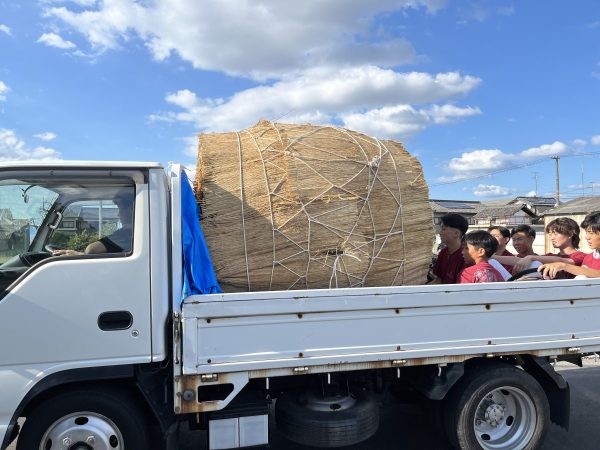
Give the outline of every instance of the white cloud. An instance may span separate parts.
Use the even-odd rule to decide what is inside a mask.
[[[536,191],[532,191],[534,190],[527,192],[525,195],[525,197],[536,197],[537,195]]]
[[[258,0],[250,2],[226,2],[218,0],[156,0],[152,2],[140,2],[132,0],[104,0],[82,7],[70,9],[64,6],[46,8],[46,16],[83,34],[95,50],[116,49],[133,36],[142,38],[155,60],[163,60],[175,53],[198,69],[213,70],[260,79],[277,78],[300,69],[327,65],[348,66],[371,64],[391,67],[411,60],[416,56],[411,44],[404,39],[387,37],[383,41],[380,31],[374,25],[375,17],[409,8],[424,8],[432,14],[446,3],[442,0],[382,0],[345,2],[341,8],[338,2],[324,2],[320,0],[305,0],[301,2],[283,2],[276,0]]]
[[[482,80],[475,77],[462,75],[456,72],[433,75],[418,72],[402,73],[371,66],[363,66],[338,70],[321,68],[309,70],[294,77],[289,77],[268,86],[264,85],[241,91],[226,99],[205,99],[188,90],[182,90],[168,95],[165,101],[182,109],[182,112],[168,112],[151,116],[155,120],[175,120],[194,123],[199,129],[213,131],[245,128],[261,119],[324,123],[337,120],[352,128],[367,131],[376,127],[387,135],[417,132],[429,124],[448,123],[453,119],[481,113],[478,108],[463,108],[453,105],[436,105],[417,110],[411,104],[428,103],[466,94],[478,86]],[[376,121],[383,121],[379,126]]]
[[[5,101],[6,99],[6,95],[10,90],[10,89],[4,82],[0,81],[0,101]]]
[[[396,68],[419,58],[411,43],[401,36],[393,36],[377,26],[378,18],[411,9],[433,14],[446,5],[446,0],[383,0],[339,2],[258,0],[250,2],[175,0],[77,0],[78,6],[73,8],[64,0],[46,0],[45,16],[56,30],[77,32],[85,37],[96,55],[109,50],[116,50],[134,39],[144,43],[154,59],[162,61],[175,55],[200,70],[212,70],[256,80],[259,84],[226,98],[200,98],[192,91],[185,89],[167,95],[166,102],[179,109],[151,114],[150,120],[170,122],[179,121],[193,123],[199,130],[216,131],[246,128],[262,118],[292,122],[335,123],[386,136],[410,135],[428,126],[450,123],[482,112],[476,107],[456,105],[454,97],[466,95],[482,82],[478,77],[453,72],[433,74],[414,72],[399,72]]]
[[[490,184],[492,185],[479,184],[473,190],[473,194],[477,196],[483,197],[500,196],[504,196],[510,194],[512,191],[512,189],[506,187]]]
[[[184,150],[184,154],[193,158],[197,158],[198,156],[198,137],[195,135],[191,136],[185,137],[180,139],[183,140],[185,148]]]
[[[505,168],[511,161],[515,159],[514,155],[505,153],[498,149],[481,149],[463,153],[460,158],[452,158],[448,164],[448,168],[453,172],[460,175],[470,175],[477,172],[486,172],[498,170]]]
[[[368,111],[365,113],[355,113],[343,115],[342,118],[343,122],[346,127],[379,137],[404,136],[411,135],[423,130],[427,125],[430,119],[426,113],[422,111],[418,111],[409,105],[398,105]]]
[[[68,50],[76,48],[76,45],[72,42],[64,39],[59,35],[55,33],[43,33],[37,41],[38,43],[42,43],[48,46],[54,47],[66,50]]]
[[[436,124],[444,124],[449,123],[458,118],[462,118],[481,114],[481,110],[479,108],[465,107],[464,108],[458,107],[452,104],[446,104],[441,106],[437,105],[434,105],[426,111]]]
[[[167,95],[165,99],[167,102],[180,107],[181,108],[190,110],[197,106],[198,102],[198,98],[196,94],[186,89],[184,89],[172,94]]]
[[[341,114],[340,118],[346,127],[379,137],[386,137],[409,136],[421,131],[433,124],[447,124],[456,119],[481,113],[479,109],[470,107],[462,108],[449,104],[441,105],[434,105],[429,108],[417,110],[408,104],[399,105],[370,110],[364,113]]]
[[[42,132],[44,133],[35,134],[34,137],[44,141],[49,141],[53,140],[57,137],[55,133],[49,132]]]
[[[80,6],[91,7],[95,6],[98,2],[100,0],[39,0],[40,3],[45,4],[54,4],[69,3],[76,4]]]
[[[0,32],[4,33],[7,35],[11,36],[12,34],[11,30],[8,26],[4,24],[0,24]]]
[[[499,149],[480,149],[462,153],[460,157],[456,157],[447,162],[447,167],[451,175],[445,175],[438,180],[444,182],[465,179],[482,176],[514,167],[518,167],[531,163],[540,158],[566,154],[572,152],[571,148],[562,142],[556,141],[551,144],[544,144],[537,147],[530,148],[517,153],[506,153]]]
[[[573,146],[581,148],[587,145],[587,141],[583,139],[581,139],[577,138],[579,139],[574,139],[572,143]]]
[[[39,146],[32,148],[28,147],[25,142],[18,138],[13,130],[5,129],[0,128],[0,161],[21,160],[52,160],[61,159],[61,154],[57,151],[55,149]]]
[[[414,9],[432,14],[446,5],[446,0],[381,0],[340,2],[258,0],[250,2],[224,2],[220,0],[158,0],[148,1],[126,0],[76,0],[77,8],[62,0],[45,0],[45,16],[54,30],[77,32],[85,37],[93,50],[91,56],[118,49],[132,39],[141,40],[155,59],[160,61],[175,55],[198,69],[212,70],[256,80],[259,84],[226,98],[200,98],[192,91],[185,89],[169,94],[165,100],[180,110],[153,113],[150,120],[171,122],[180,121],[192,123],[201,130],[216,131],[244,128],[263,118],[296,122],[356,124],[363,131],[372,130],[387,136],[408,135],[432,125],[450,123],[482,112],[478,108],[457,106],[450,98],[466,95],[482,82],[478,77],[453,72],[433,74],[414,72],[400,72],[393,68],[419,58],[411,43],[401,36],[391,36],[376,25],[381,16]]]
[[[555,141],[554,143],[550,144],[545,144],[538,147],[529,148],[529,149],[522,151],[519,155],[526,158],[531,158],[547,156],[555,156],[564,154],[569,151],[569,147],[565,144],[559,141]]]
[[[600,145],[600,135],[595,135],[593,136],[592,136],[591,140],[590,140],[593,145]]]

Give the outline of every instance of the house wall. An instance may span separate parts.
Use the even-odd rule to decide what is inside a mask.
[[[490,218],[482,219],[476,219],[474,224],[478,226],[488,226],[497,225],[501,226],[510,227],[522,224],[532,224],[532,217],[528,214],[522,210],[517,212],[511,216],[506,216]]]
[[[555,219],[559,217],[568,217],[574,220],[579,226],[585,218],[587,214],[563,214],[561,215],[548,215],[544,216],[544,227],[546,227],[548,223]],[[589,247],[585,239],[585,231],[581,229],[580,234],[580,245],[579,250],[585,253],[591,253],[592,250]],[[545,247],[547,250],[547,252],[557,253],[558,252],[554,249],[548,236],[546,236],[545,241]]]

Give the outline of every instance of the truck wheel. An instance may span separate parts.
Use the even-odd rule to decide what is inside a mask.
[[[510,366],[503,365],[483,368],[466,375],[452,390],[447,400],[444,413],[446,432],[451,444],[456,448],[467,450],[483,449],[488,450],[531,450],[539,447],[549,424],[549,405],[545,393],[537,381],[523,370]]]
[[[41,402],[27,418],[17,441],[17,450],[148,450],[149,446],[147,438],[145,415],[126,394],[116,391],[86,390],[82,389],[68,392],[57,397],[53,397]]]
[[[368,392],[362,391],[346,396],[324,397],[311,392],[305,392],[300,394],[288,393],[278,397],[275,406],[275,412],[277,428],[283,436],[292,441],[304,445],[322,448],[327,448],[349,446],[364,441],[376,433],[379,425],[379,406],[371,397]]]

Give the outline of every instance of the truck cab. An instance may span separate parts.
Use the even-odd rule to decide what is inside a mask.
[[[17,417],[26,415],[46,401],[50,405],[67,392],[77,388],[90,389],[89,382],[100,383],[104,380],[121,379],[134,382],[136,370],[168,361],[167,323],[170,305],[168,180],[162,167],[155,163],[101,163],[60,161],[56,163],[21,163],[0,166],[0,355],[0,440],[3,449],[17,431]],[[86,248],[103,239],[107,244],[116,232],[121,244],[101,252],[86,252]],[[101,427],[110,427],[98,416],[87,418]],[[125,200],[121,219],[118,214],[118,198]],[[130,402],[142,401],[137,397]]]

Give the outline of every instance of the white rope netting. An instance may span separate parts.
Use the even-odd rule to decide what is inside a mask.
[[[202,225],[219,280],[226,291],[350,287],[384,285],[416,284],[424,282],[430,260],[433,235],[432,214],[428,204],[428,193],[420,165],[399,143],[383,141],[341,128],[330,126],[288,125],[261,121],[255,127],[239,132],[201,135],[196,187],[203,217]]]

